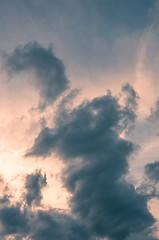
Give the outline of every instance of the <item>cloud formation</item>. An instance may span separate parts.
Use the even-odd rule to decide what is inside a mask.
[[[58,213],[56,210],[50,209],[48,210],[50,211],[38,211],[33,220],[31,230],[31,239],[38,240],[48,240],[52,239],[67,240],[75,240],[75,239],[79,240],[90,239],[90,237],[85,226],[78,223],[76,219],[74,219],[70,216],[67,214],[62,213]]]
[[[33,146],[25,156],[45,156],[49,155],[53,152],[58,154],[66,164],[66,168],[63,172],[62,178],[64,185],[71,194],[70,204],[72,215],[77,217],[80,222],[84,222],[91,235],[100,238],[107,237],[112,240],[118,240],[129,239],[132,235],[143,236],[143,232],[147,231],[147,234],[151,240],[151,228],[155,220],[148,210],[147,205],[148,197],[138,194],[133,185],[130,184],[124,180],[124,176],[128,171],[128,158],[130,154],[134,152],[136,148],[134,144],[120,137],[120,135],[125,127],[127,128],[127,122],[134,121],[136,106],[136,93],[130,85],[126,85],[122,89],[128,93],[126,100],[126,107],[119,106],[118,99],[109,93],[103,97],[95,98],[90,101],[83,102],[80,106],[68,111],[64,110],[64,114],[60,111],[57,115],[56,124],[55,128],[51,129],[46,127],[42,129],[35,141]]]
[[[21,45],[15,48],[13,52],[9,54],[4,54],[5,62],[5,66],[8,71],[15,74],[19,72],[26,71],[34,71],[36,78],[32,79],[32,84],[36,86],[40,93],[40,101],[39,106],[42,110],[48,105],[53,103],[68,87],[69,83],[65,73],[65,69],[62,61],[57,58],[53,53],[51,48],[45,48],[41,46],[38,42],[34,41],[35,42],[30,42],[25,45]]]
[[[47,184],[46,175],[43,176],[40,171],[38,171],[33,174],[29,174],[26,176],[25,185],[26,192],[24,194],[24,199],[26,203],[29,207],[30,206],[33,204],[37,206],[38,204],[39,206],[42,198],[42,194],[41,191]]]
[[[120,104],[120,99],[111,95],[110,90],[106,95],[82,102],[80,105],[73,108],[69,108],[69,103],[77,93],[76,89],[60,101],[54,121],[54,128],[47,127],[47,123],[42,125],[42,128],[33,145],[26,153],[26,157],[34,156],[43,158],[52,154],[57,154],[64,163],[65,166],[61,173],[61,178],[64,186],[70,194],[69,205],[69,212],[61,212],[56,209],[42,205],[41,201],[42,197],[42,190],[46,185],[46,174],[42,175],[40,170],[34,173],[26,175],[24,191],[20,200],[15,203],[6,195],[1,198],[0,205],[0,219],[1,235],[2,239],[12,235],[15,239],[21,239],[26,237],[32,240],[48,240],[52,239],[67,240],[97,240],[107,238],[110,240],[121,240],[142,239],[154,240],[158,238],[153,237],[155,219],[150,212],[147,205],[150,198],[147,194],[142,194],[137,191],[134,186],[125,180],[125,176],[129,171],[128,159],[130,155],[136,151],[136,145],[121,136],[133,127],[136,117],[138,95],[130,84],[127,84],[122,87],[123,104]],[[42,47],[36,42],[31,42],[25,45],[17,47],[13,53],[5,55],[6,70],[16,73],[23,71],[34,71],[36,75],[33,84],[40,90],[40,101],[39,106],[42,110],[47,106],[52,103],[68,88],[69,82],[65,75],[65,70],[61,61],[54,56],[50,48],[46,49]],[[152,166],[146,166],[147,173],[151,178],[155,176]]]
[[[9,205],[3,206],[1,204],[0,213],[0,217],[1,229],[0,234],[1,240],[10,235],[20,236],[25,236],[27,233],[29,228],[28,221],[27,217],[26,212],[21,210],[21,206],[18,202],[16,205]],[[16,237],[15,239],[17,239]]]
[[[12,196],[4,194],[0,199],[0,240],[9,239],[20,240],[24,238],[34,240],[48,240],[52,239],[67,240],[75,240],[73,239],[81,240],[88,239],[93,239],[84,225],[78,221],[69,214],[66,214],[63,210],[59,211],[56,209],[49,207],[45,208],[41,203],[40,208],[30,208],[31,204],[38,206],[42,197],[41,189],[46,183],[46,176],[37,171],[36,173],[29,174],[26,176],[26,180],[23,194],[19,201],[12,201]]]
[[[145,171],[147,176],[148,176],[150,180],[152,180],[157,183],[158,181],[159,183],[159,163],[157,160],[156,162],[147,164],[145,167]]]
[[[67,214],[57,212],[57,209],[42,210],[38,210],[35,212],[31,211],[29,208],[21,209],[20,204],[21,203],[17,203],[17,205],[9,205],[4,207],[0,209],[0,221],[1,225],[0,240],[5,239],[9,236],[12,236],[14,240],[19,240],[25,237],[29,237],[29,239],[36,240],[48,240],[52,239],[67,240],[72,240],[76,239],[79,240],[90,239],[89,235],[84,225],[80,225],[77,221]]]
[[[156,104],[152,107],[151,107],[150,111],[150,115],[149,115],[148,119],[151,123],[157,125],[155,126],[159,127],[159,100],[158,100],[154,103]]]
[[[123,110],[125,110],[124,113],[125,117],[123,123],[123,127],[127,130],[127,134],[134,126],[134,124],[137,116],[136,113],[138,105],[138,101],[139,97],[136,92],[133,88],[128,82],[127,84],[123,85],[122,88],[121,95],[123,98],[123,102],[124,106]]]

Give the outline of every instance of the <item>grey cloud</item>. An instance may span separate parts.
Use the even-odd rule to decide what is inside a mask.
[[[64,121],[60,120],[63,118],[63,114],[59,115],[57,121],[56,119],[57,125],[56,129],[43,128],[36,140],[34,145],[30,152],[27,153],[27,156],[32,155],[45,155],[50,154],[53,149],[57,148],[60,152],[62,151],[66,158],[80,156],[91,153],[95,148],[99,147],[99,152],[103,145],[107,147],[104,141],[105,135],[111,138],[117,135],[116,131],[111,131],[111,128],[116,127],[116,126],[121,118],[121,112],[118,105],[117,100],[110,95],[105,96],[100,98],[96,98],[91,101],[93,102],[84,102],[78,107],[74,109],[66,115]],[[64,124],[58,126],[58,122]]]
[[[11,205],[0,209],[0,222],[2,228],[0,234],[0,240],[4,239],[8,236],[14,237],[14,239],[19,240],[25,238],[33,240],[48,240],[52,239],[67,240],[72,240],[77,239],[75,240],[93,239],[92,237],[90,238],[88,231],[84,225],[78,223],[76,219],[74,219],[70,216],[68,214],[60,213],[55,209],[43,210],[39,210],[35,212],[32,211],[28,208],[22,209],[20,203],[15,204],[17,205]]]
[[[7,70],[13,73],[17,73],[23,71],[27,71],[32,70],[36,73],[36,77],[33,83],[38,89],[40,92],[40,100],[39,107],[42,109],[53,102],[68,88],[69,82],[65,74],[65,69],[62,61],[57,58],[52,51],[51,47],[47,49],[41,46],[38,42],[34,41],[35,42],[30,42],[25,45],[17,46],[14,51],[10,54],[4,54],[5,66]]]
[[[48,0],[44,4],[41,0],[39,5],[38,3],[30,1],[29,11],[38,18],[38,26],[41,22],[40,28],[43,23],[41,20],[42,14],[46,22],[45,27],[54,32],[58,39],[56,45],[59,49],[62,45],[63,50],[71,60],[71,65],[78,71],[77,65],[83,70],[88,71],[88,69],[94,72],[94,68],[100,70],[113,69],[113,71],[116,69],[126,71],[125,67],[130,70],[130,65],[135,67],[136,57],[136,53],[141,36],[144,30],[151,22],[149,13],[151,8],[154,6],[155,0],[123,0],[119,1],[113,0],[76,0],[72,2],[71,0],[66,2],[61,0],[59,5],[56,0],[52,2]],[[128,42],[126,41],[127,37],[130,37]],[[56,20],[60,18],[60,22]]]
[[[35,172],[37,173],[29,174],[27,175],[25,181],[25,190],[26,190],[24,194],[23,195],[25,201],[28,206],[31,206],[32,204],[36,205],[40,205],[41,199],[42,199],[42,195],[41,191],[47,184],[46,177],[45,173],[44,176],[43,176],[40,171]]]
[[[72,194],[72,197],[70,203],[71,208],[74,214],[78,216],[81,220],[85,221],[88,227],[95,234],[101,237],[107,236],[111,239],[121,240],[122,239],[128,239],[130,234],[135,233],[139,234],[146,229],[152,226],[155,221],[147,209],[147,198],[138,194],[132,185],[120,179],[120,175],[117,177],[119,170],[122,175],[124,170],[122,169],[120,156],[116,156],[116,164],[115,162],[111,164],[107,158],[102,160],[98,159],[101,163],[94,165],[90,164],[83,167],[80,166],[70,172],[70,168],[65,176],[65,185]],[[91,161],[94,161],[93,156]],[[109,156],[113,158],[114,156],[110,156],[109,152]]]
[[[158,240],[152,236],[155,220],[147,208],[148,197],[137,192],[133,186],[124,180],[124,176],[128,171],[128,156],[135,151],[136,147],[133,143],[121,138],[120,135],[123,130],[122,121],[130,115],[125,113],[125,107],[120,106],[117,99],[109,93],[107,95],[84,102],[79,106],[71,110],[65,109],[65,104],[62,105],[64,109],[57,114],[56,125],[54,129],[44,127],[37,138],[33,147],[28,155],[44,156],[56,151],[66,163],[66,167],[63,171],[62,176],[63,184],[71,194],[69,205],[71,210],[70,214],[59,212],[55,209],[41,210],[34,211],[29,207],[34,201],[39,204],[41,197],[41,188],[46,185],[46,175],[42,176],[40,171],[32,174],[28,174],[26,178],[24,197],[28,194],[29,198],[25,197],[28,205],[23,205],[23,202],[12,205],[6,201],[6,205],[1,205],[0,212],[0,221],[3,227],[2,239],[10,235],[15,235],[16,239],[21,239],[24,237],[28,237],[33,240],[48,240],[52,239],[67,240],[95,240],[106,237],[111,240],[124,240],[139,239]],[[129,111],[132,108],[126,108]]]
[[[10,195],[4,194],[6,195],[3,195],[0,199],[0,205],[4,204],[8,203],[7,204],[11,201],[8,199],[12,196]]]
[[[29,218],[28,220],[26,209],[22,209],[22,203],[18,202],[16,202],[12,203],[12,196],[10,193],[9,195],[10,189],[8,185],[4,180],[3,183],[6,186],[8,194],[4,193],[3,194],[0,199],[0,240],[8,239],[6,238],[9,236],[14,236],[14,238],[15,240],[19,240],[23,238],[20,237],[23,236],[25,237],[29,229]]]
[[[126,93],[125,103],[127,108],[130,110],[132,110],[134,113],[134,115],[137,109],[137,99],[139,98],[136,92],[133,88],[128,82],[127,84],[123,85],[122,90],[122,92]]]
[[[136,92],[133,88],[128,82],[127,84],[123,85],[121,93],[122,97],[123,95],[124,101],[124,105],[125,103],[124,110],[125,110],[123,115],[128,116],[124,118],[123,125],[124,128],[127,129],[127,133],[129,133],[132,129],[134,126],[135,121],[137,116],[136,113],[136,112],[138,105],[138,101],[139,97]]]
[[[88,26],[92,27],[91,23],[92,21],[92,25],[96,19],[97,24],[101,23],[103,25],[98,27],[100,29],[95,29],[98,34],[103,30],[103,35],[107,29],[106,26],[104,29],[104,22],[108,22],[111,29],[115,31],[117,29],[112,29],[114,27],[121,27],[125,30],[129,31],[129,32],[133,31],[137,29],[141,29],[148,25],[151,21],[149,13],[150,10],[154,5],[156,1],[154,0],[130,0],[128,3],[127,0],[122,0],[119,2],[115,0],[75,0],[73,5],[72,0],[68,0],[66,5],[66,2],[62,0],[59,5],[58,1],[51,2],[50,0],[46,0],[46,4],[42,0],[38,1],[28,1],[31,3],[27,5],[30,7],[30,11],[38,16],[43,12],[44,14],[48,10],[50,19],[56,16],[62,12],[65,18],[67,15],[69,10],[72,11],[79,9],[79,13],[72,12],[72,16],[66,20],[68,21],[74,17],[77,24],[78,17],[80,17],[83,9],[83,16],[87,22],[87,28]],[[56,9],[55,16],[51,16],[51,11],[55,11]],[[86,16],[86,12],[89,8],[91,12],[87,12],[88,16]],[[77,26],[79,27],[83,25],[83,21]],[[77,30],[78,32],[78,29],[73,29],[74,31]],[[89,20],[90,17],[91,22],[88,22]],[[137,13],[140,12],[140,14]],[[84,31],[84,25],[83,28]]]
[[[159,182],[159,163],[157,160],[156,162],[147,164],[145,167],[145,170],[146,174],[150,179],[151,180],[156,181],[154,182]]]
[[[116,31],[118,34],[124,32],[122,31],[132,32],[139,29],[143,29],[146,26],[151,22],[150,9],[154,7],[155,1],[156,0],[138,0],[140,1],[134,0],[130,0],[129,2],[126,0],[121,0],[120,2],[115,0],[95,0],[91,1],[91,5],[90,7],[90,2],[89,0],[85,1],[83,0],[81,1],[84,5],[85,3],[86,8],[91,7],[92,11],[92,13],[96,14],[101,21],[102,22],[104,21],[109,23],[109,27],[111,31]],[[103,27],[103,33],[107,29]],[[115,28],[119,28],[118,30]],[[140,12],[140,14],[137,13]]]
[[[35,197],[35,191],[32,195],[32,190],[37,189],[40,181],[45,185],[47,179],[39,172],[27,175],[25,187],[30,194],[31,198],[33,195],[33,198],[29,199],[28,204],[24,204],[22,197],[20,201],[13,203],[9,196],[4,195],[1,199],[0,204],[0,240],[9,239],[20,240],[24,238],[32,240],[48,240],[52,239],[65,240],[75,240],[94,239],[89,233],[87,228],[85,226],[70,215],[56,209],[50,208],[45,209],[45,207],[41,205],[41,210],[37,209],[30,208],[31,201],[37,201],[41,198],[39,192],[37,192],[37,197]],[[39,182],[39,178],[41,179]]]
[[[23,234],[21,235],[25,236],[28,230],[28,220],[25,211],[21,211],[21,205],[17,203],[16,205],[5,206],[0,208],[0,221],[2,228],[1,233],[0,231],[0,236],[2,236],[4,240],[4,235],[5,236],[14,234],[17,235],[17,236]]]
[[[133,239],[138,240],[155,240],[159,239],[154,236],[150,236],[150,231],[148,230],[149,231],[145,231],[140,234],[132,234],[130,238],[128,239],[131,240],[135,240]]]
[[[33,240],[48,240],[52,239],[67,240],[75,240],[73,239],[79,240],[90,239],[89,233],[87,231],[84,225],[85,224],[81,225],[76,221],[78,220],[74,219],[70,216],[63,213],[58,213],[55,209],[55,211],[50,209],[49,211],[38,211],[38,212],[33,220],[32,225],[31,232],[31,236]]]
[[[136,106],[136,94],[131,86],[127,85],[122,90],[127,92],[129,96],[126,100],[127,107],[123,107],[119,105],[118,100],[109,93],[107,95],[84,102],[79,106],[69,111],[64,110],[64,113],[57,114],[56,125],[54,129],[44,127],[36,139],[32,149],[25,155],[46,156],[53,152],[58,153],[66,164],[66,168],[63,172],[62,178],[64,185],[71,194],[70,205],[72,214],[77,217],[78,221],[83,222],[92,236],[101,237],[107,237],[112,240],[118,240],[129,239],[134,233],[137,237],[147,230],[150,240],[152,231],[151,228],[155,222],[155,220],[147,208],[148,197],[138,194],[133,185],[129,184],[124,180],[124,176],[128,171],[128,156],[135,151],[136,147],[133,143],[121,138],[120,135],[124,127],[122,123],[131,116],[131,113],[135,114]]]
[[[148,118],[148,119],[151,123],[157,125],[155,126],[159,127],[159,100],[157,100],[155,104],[150,110],[150,114]]]
[[[38,39],[43,44],[47,44],[53,41],[56,51],[61,58],[67,61],[68,69],[69,74],[80,75],[85,72],[87,77],[91,71],[91,81],[96,81],[92,75],[97,76],[101,73],[106,74],[113,70],[117,73],[126,73],[135,72],[136,64],[136,56],[142,35],[146,27],[151,24],[150,11],[155,4],[156,0],[105,0],[80,0],[55,1],[45,0],[23,1],[15,0],[14,2],[3,1],[1,4],[0,14],[1,42],[1,47],[6,49],[15,47],[19,41],[22,42]],[[13,28],[15,33],[13,38],[12,36]],[[85,78],[80,80],[84,84]]]
[[[159,200],[159,184],[158,186],[159,180],[159,163],[158,161],[154,161],[156,162],[146,164],[144,168],[145,168],[145,171],[144,180],[141,185],[137,188],[137,191],[148,199],[150,200],[154,198],[158,198]]]

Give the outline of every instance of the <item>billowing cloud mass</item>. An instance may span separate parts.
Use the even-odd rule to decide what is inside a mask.
[[[25,183],[25,187],[26,191],[24,195],[24,199],[27,205],[28,204],[30,207],[33,203],[35,205],[39,205],[42,198],[41,190],[47,185],[46,176],[46,175],[43,176],[39,170],[39,172],[37,171],[36,173],[32,174],[28,174],[26,177]]]
[[[126,181],[125,175],[129,173],[129,167],[128,160],[130,155],[136,152],[137,147],[133,142],[129,141],[124,137],[133,127],[135,123],[139,97],[131,85],[128,83],[123,85],[120,94],[114,97],[109,90],[104,96],[86,100],[73,108],[69,102],[74,100],[77,94],[78,90],[73,90],[58,103],[53,121],[54,121],[54,127],[48,127],[44,118],[45,124],[41,124],[41,130],[35,140],[34,144],[26,153],[25,157],[46,157],[51,156],[53,162],[56,155],[63,161],[64,167],[61,171],[61,179],[64,187],[70,193],[69,206],[67,213],[46,205],[42,202],[43,194],[43,188],[47,186],[47,176],[42,174],[41,170],[25,175],[25,179],[23,191],[18,201],[12,201],[12,195],[5,194],[1,197],[0,206],[0,216],[1,238],[14,237],[14,239],[21,239],[24,237],[34,240],[48,240],[52,239],[67,240],[96,240],[108,238],[110,240],[122,240],[141,239],[154,240],[158,238],[153,237],[155,220],[148,208],[148,202],[153,195],[143,194],[136,190],[134,186]],[[54,56],[51,49],[46,49],[42,47],[36,42],[31,42],[25,45],[17,47],[12,54],[5,54],[5,64],[7,70],[14,74],[22,71],[33,70],[37,76],[33,79],[33,83],[40,91],[40,108],[44,108],[49,104],[53,103],[68,87],[69,83],[65,75],[65,70],[61,61]],[[147,173],[152,179],[155,175],[151,166],[146,166]]]
[[[43,174],[39,171],[36,172],[31,174],[31,173],[26,176],[24,187],[24,191],[20,200],[15,202],[11,200],[13,196],[8,194],[4,194],[0,199],[0,240],[9,239],[20,240],[24,238],[28,239],[37,240],[48,240],[53,239],[66,240],[70,239],[71,240],[77,239],[78,240],[88,239],[93,239],[84,225],[78,221],[69,214],[67,214],[63,211],[56,211],[58,210],[50,207],[46,209],[41,203],[40,207],[42,208],[38,208],[42,197],[41,189],[46,185],[46,175],[41,175]],[[30,208],[31,205],[37,208]],[[8,187],[8,193],[10,191]]]
[[[122,92],[126,93],[124,100],[125,105],[120,105],[118,97],[115,97],[109,92],[104,96],[85,101],[78,106],[73,108],[68,107],[67,101],[73,98],[74,94],[72,93],[64,99],[57,110],[54,128],[43,126],[41,131],[35,140],[33,147],[27,152],[26,157],[32,156],[45,157],[53,153],[59,156],[65,165],[61,173],[61,177],[64,187],[71,193],[69,201],[69,211],[60,211],[52,207],[43,205],[42,201],[42,190],[47,184],[47,176],[40,171],[26,174],[22,196],[18,201],[12,203],[12,196],[6,195],[2,196],[3,201],[0,202],[0,221],[1,231],[0,235],[1,239],[6,239],[9,237],[16,239],[28,238],[34,240],[48,240],[52,239],[67,240],[95,240],[107,238],[111,240],[128,240],[137,239],[158,240],[153,235],[154,230],[153,226],[156,220],[151,214],[147,206],[150,197],[145,194],[140,194],[133,185],[127,182],[124,177],[129,171],[128,159],[130,155],[136,151],[136,145],[122,137],[121,133],[129,128],[130,125],[134,123],[137,106],[137,95],[132,87],[128,84],[122,87]],[[54,161],[54,154],[51,161]]]
[[[159,57],[159,27],[159,4],[157,0],[52,0],[29,0],[25,1],[15,0],[13,1],[1,1],[0,14],[0,28],[1,32],[0,45],[0,100],[1,104],[0,115],[0,163],[1,167],[0,176],[0,240],[159,240],[159,215],[157,210],[159,199],[159,160],[158,152],[159,137],[159,97],[158,93]]]
[[[76,216],[79,221],[84,223],[91,235],[102,238],[107,237],[114,240],[119,240],[128,239],[135,234],[139,236],[145,234],[151,239],[151,228],[155,220],[148,210],[147,205],[148,200],[146,196],[138,194],[133,186],[125,181],[123,176],[128,172],[128,156],[135,151],[136,147],[134,144],[120,137],[123,128],[127,128],[126,122],[130,123],[130,118],[134,123],[134,114],[132,113],[136,107],[136,101],[133,100],[136,94],[130,85],[126,85],[122,88],[129,93],[126,100],[127,107],[120,106],[116,97],[114,97],[109,93],[102,97],[96,98],[86,102],[75,108],[64,113],[60,112],[57,116],[55,128],[43,128],[36,139],[34,145],[25,156],[47,156],[54,152],[60,156],[66,164],[66,168],[63,172],[62,178],[64,185],[71,194],[70,203],[72,216]]]
[[[45,48],[41,46],[38,42],[34,41],[35,42],[30,42],[25,45],[21,45],[15,48],[13,52],[9,54],[4,54],[5,60],[5,66],[8,71],[15,74],[19,72],[26,71],[34,71],[36,77],[31,79],[33,85],[35,85],[40,92],[40,100],[39,107],[42,109],[48,105],[54,102],[68,87],[68,80],[65,74],[65,69],[63,64],[61,60],[56,57],[53,53],[51,48]]]
[[[22,210],[19,203],[16,205],[1,206],[0,213],[1,230],[0,235],[0,239],[7,239],[10,235],[10,239],[14,239],[19,240],[24,238],[22,237],[26,237],[30,239],[39,240],[48,240],[53,239],[66,240],[70,239],[71,240],[78,239],[76,240],[90,239],[88,234],[84,226],[80,225],[77,221],[67,214],[57,212],[56,209],[49,209],[49,211],[38,210],[34,212],[27,208]]]

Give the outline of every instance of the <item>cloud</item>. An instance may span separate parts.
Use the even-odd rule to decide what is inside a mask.
[[[154,103],[156,104],[152,107],[151,107],[150,111],[150,115],[149,115],[148,119],[151,123],[157,125],[155,126],[159,127],[159,100],[158,100]]]
[[[27,174],[26,181],[23,196],[27,196],[26,199],[22,198],[21,197],[19,202],[18,200],[13,202],[11,197],[4,194],[0,200],[0,240],[9,239],[20,240],[24,238],[34,240],[48,240],[52,239],[67,240],[75,240],[73,239],[81,240],[88,239],[94,239],[90,235],[87,228],[81,223],[67,213],[67,215],[63,210],[59,211],[56,209],[50,207],[46,207],[41,204],[39,209],[30,208],[30,205],[34,203],[38,205],[41,198],[40,189],[38,192],[37,190],[40,186],[39,185],[46,185],[46,175],[42,176],[41,171],[35,173]],[[29,194],[29,198],[26,194],[25,188],[26,189]],[[28,204],[23,204],[27,201]],[[35,196],[36,192],[38,196]]]
[[[154,161],[156,162],[146,164],[144,167],[145,172],[144,173],[144,181],[142,183],[137,189],[138,192],[142,193],[142,195],[147,196],[150,200],[155,198],[159,199],[159,184],[158,186],[159,180],[159,161]]]
[[[29,208],[21,209],[20,204],[21,203],[17,203],[17,205],[12,205],[4,207],[0,209],[0,219],[1,227],[0,238],[1,240],[8,236],[12,236],[15,239],[21,239],[24,237],[28,237],[33,240],[48,240],[52,239],[67,240],[72,240],[76,239],[79,240],[90,239],[89,234],[86,229],[84,225],[79,224],[77,221],[67,214],[60,213],[55,209],[43,210],[39,210],[36,212],[31,211]]]
[[[128,102],[126,107],[122,108],[118,103],[118,98],[112,97],[109,91],[108,94],[102,97],[96,98],[89,102],[89,101],[84,102],[79,106],[71,111],[68,111],[59,109],[59,114],[57,111],[57,117],[55,120],[57,126],[53,129],[47,127],[43,128],[39,135],[36,139],[33,148],[25,156],[33,155],[40,156],[49,155],[55,149],[60,152],[62,151],[66,158],[80,156],[91,153],[92,155],[92,151],[96,151],[97,147],[100,151],[100,148],[106,147],[105,143],[108,137],[113,140],[113,138],[118,138],[118,130],[121,131],[125,128],[127,128],[126,122],[134,121],[134,115],[131,113],[135,114],[133,105],[128,107]],[[125,102],[131,101],[128,96]],[[72,149],[72,143],[74,147]],[[114,131],[111,129],[114,128]],[[85,141],[85,144],[82,142]]]
[[[124,99],[125,101],[126,107],[130,110],[128,111],[132,110],[134,114],[135,114],[135,113],[137,109],[137,99],[139,98],[136,92],[133,88],[128,82],[127,84],[123,85],[122,90],[122,92],[126,94],[126,98]]]
[[[23,196],[25,201],[28,206],[31,206],[32,204],[36,205],[40,205],[40,204],[42,197],[41,190],[47,185],[46,176],[44,173],[44,177],[41,173],[41,171],[38,171],[32,174],[28,174],[26,177],[25,183],[25,187],[26,191]]]
[[[159,183],[159,163],[157,160],[156,162],[147,164],[145,167],[145,171],[147,176],[148,176],[150,180],[152,180],[157,183],[158,181]]]
[[[38,240],[48,240],[52,239],[67,240],[75,240],[73,239],[79,240],[90,239],[89,234],[86,229],[84,225],[80,225],[77,221],[70,216],[66,214],[62,213],[59,213],[55,210],[51,209],[48,211],[38,211],[34,218],[32,223],[31,234],[31,239]]]
[[[124,111],[125,109],[124,114],[127,117],[125,117],[123,122],[123,126],[127,131],[128,134],[132,129],[134,126],[135,121],[137,116],[136,113],[138,105],[138,101],[139,97],[136,92],[133,88],[128,82],[127,84],[123,85],[122,87],[121,96],[123,97]]]
[[[128,171],[128,159],[131,153],[135,151],[136,147],[134,144],[120,137],[122,131],[128,118],[134,122],[134,116],[136,108],[136,93],[130,85],[124,85],[123,90],[129,95],[126,99],[126,107],[120,106],[117,98],[112,96],[109,91],[107,95],[84,102],[79,106],[71,110],[60,112],[57,116],[55,129],[44,127],[36,139],[34,145],[25,156],[46,156],[54,153],[59,154],[67,166],[63,172],[62,179],[64,185],[71,194],[70,203],[71,212],[79,221],[84,223],[91,235],[102,238],[107,237],[112,240],[119,240],[128,239],[134,234],[139,237],[143,232],[147,231],[150,240],[152,232],[151,228],[155,222],[155,220],[148,210],[147,205],[148,197],[138,194],[133,185],[130,184],[124,180],[124,176]]]
[[[145,231],[140,234],[132,234],[130,238],[128,239],[131,240],[135,240],[133,239],[138,240],[157,240],[158,238],[157,239],[154,235],[154,237],[149,235],[151,233],[149,231]]]
[[[65,69],[62,61],[57,58],[53,53],[51,48],[45,48],[41,46],[38,42],[34,41],[35,42],[30,42],[25,45],[22,45],[15,48],[13,52],[9,54],[5,53],[3,57],[4,57],[5,61],[5,66],[8,71],[15,74],[24,71],[34,71],[36,78],[32,79],[32,84],[36,86],[40,93],[40,100],[39,107],[42,109],[53,102],[68,88],[69,82],[65,74]]]
[[[21,212],[20,204],[17,203],[16,205],[4,206],[0,208],[0,217],[1,229],[0,236],[2,236],[3,238],[0,239],[4,239],[4,235],[5,236],[14,234],[17,235],[17,236],[23,234],[21,235],[25,236],[28,230],[28,220],[26,214],[26,212],[22,211]]]

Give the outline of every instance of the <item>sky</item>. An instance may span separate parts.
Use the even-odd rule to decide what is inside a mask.
[[[1,104],[0,115],[0,240],[135,240],[159,240],[159,103],[158,82],[159,70],[159,0],[22,0],[0,0],[0,100]]]

